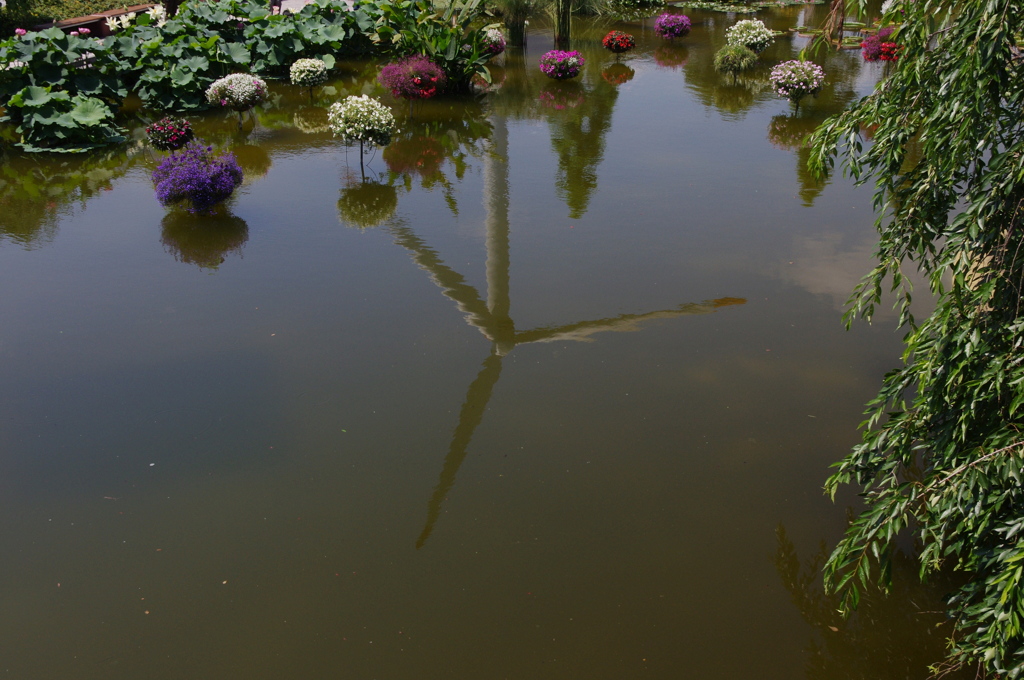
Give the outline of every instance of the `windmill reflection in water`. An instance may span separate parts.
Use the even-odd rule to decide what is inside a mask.
[[[475,431],[481,422],[501,371],[503,358],[517,346],[530,343],[562,341],[588,341],[593,334],[609,331],[636,331],[647,321],[711,313],[722,307],[746,303],[743,298],[725,298],[681,305],[669,309],[576,322],[554,327],[550,326],[527,330],[517,330],[510,314],[510,274],[509,201],[507,157],[507,129],[503,118],[498,117],[494,127],[492,148],[486,158],[484,175],[486,208],[486,268],[487,296],[485,301],[462,275],[443,262],[438,253],[406,226],[392,225],[391,231],[396,243],[409,251],[415,263],[430,275],[431,279],[465,316],[467,323],[476,328],[491,342],[491,351],[468,389],[438,482],[429,501],[426,522],[415,546],[420,549],[430,536],[439,517],[445,499],[453,486]]]

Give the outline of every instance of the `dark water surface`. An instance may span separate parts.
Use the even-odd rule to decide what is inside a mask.
[[[248,182],[217,218],[197,218],[160,207],[148,178],[159,157],[140,143],[84,159],[2,156],[0,183],[0,676],[20,679],[845,678],[920,678],[943,651],[940,585],[926,590],[903,561],[891,599],[868,598],[860,615],[843,622],[819,586],[820,559],[841,533],[852,496],[833,504],[820,493],[828,466],[854,444],[862,409],[902,348],[892,314],[844,332],[840,310],[853,285],[869,269],[874,241],[870,193],[839,176],[826,185],[809,178],[798,140],[828,115],[869,90],[882,71],[852,51],[819,55],[829,77],[825,92],[796,112],[767,87],[770,65],[795,56],[806,40],[786,35],[762,56],[763,65],[734,84],[714,73],[711,59],[735,17],[691,11],[695,30],[675,45],[657,39],[652,23],[578,22],[575,45],[589,60],[580,83],[549,82],[535,67],[551,36],[535,24],[526,55],[506,54],[494,70],[501,87],[480,99],[393,104],[403,132],[359,174],[358,155],[327,132],[324,106],[346,93],[375,93],[373,64],[352,64],[316,103],[284,83],[241,136],[221,113],[193,119],[203,138],[237,152]],[[639,48],[616,63],[598,40],[615,27],[635,33]],[[759,14],[776,29],[822,20],[823,7]]]

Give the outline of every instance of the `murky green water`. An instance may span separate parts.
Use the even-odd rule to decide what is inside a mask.
[[[372,64],[354,64],[317,103],[285,85],[241,136],[226,115],[195,121],[203,137],[238,152],[248,183],[213,224],[160,208],[147,178],[158,158],[141,145],[84,160],[2,156],[0,181],[0,674],[19,679],[537,678],[920,678],[943,651],[941,588],[923,589],[906,563],[890,600],[869,599],[860,616],[844,623],[819,587],[820,558],[841,533],[850,496],[833,505],[819,491],[828,467],[856,441],[860,412],[901,350],[892,317],[845,332],[840,321],[841,304],[872,261],[871,193],[840,178],[818,185],[803,168],[802,134],[871,86],[882,71],[852,51],[824,56],[827,90],[796,113],[766,85],[770,64],[795,56],[806,41],[786,36],[763,55],[764,66],[733,84],[710,66],[732,17],[689,11],[696,28],[678,45],[657,40],[651,25],[579,21],[575,45],[589,60],[581,83],[554,84],[535,68],[551,37],[535,21],[526,56],[509,54],[494,71],[501,88],[479,100],[395,103],[403,133],[367,164],[368,184],[359,177],[358,153],[330,138],[323,106],[342,94],[374,91]],[[612,26],[635,33],[639,48],[616,64],[598,41]],[[821,20],[822,7],[760,14],[775,29]]]

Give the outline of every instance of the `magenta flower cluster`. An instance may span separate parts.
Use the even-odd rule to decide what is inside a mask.
[[[414,55],[383,67],[377,81],[390,90],[393,96],[408,99],[426,99],[432,97],[445,87],[446,77],[442,69],[427,57],[423,55]]]
[[[233,154],[213,155],[213,147],[193,142],[177,153],[172,153],[152,174],[157,198],[163,206],[179,204],[194,213],[209,213],[214,206],[230,197],[233,192],[242,182],[243,174]]]
[[[584,57],[577,51],[550,50],[541,57],[539,65],[542,72],[549,77],[558,80],[570,79],[576,77],[585,63]]]
[[[692,24],[688,16],[680,14],[664,13],[658,17],[655,23],[655,33],[660,37],[667,39],[671,39],[685,37],[691,30]]]

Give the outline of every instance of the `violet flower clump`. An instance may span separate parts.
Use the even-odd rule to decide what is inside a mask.
[[[152,174],[157,198],[164,207],[181,203],[189,212],[198,213],[210,212],[214,206],[230,197],[233,192],[242,182],[243,174],[233,154],[213,155],[213,147],[191,142],[179,152],[171,154]]]
[[[655,33],[660,37],[667,39],[671,39],[684,37],[690,33],[692,25],[688,16],[680,14],[664,13],[658,17],[655,23]]]

